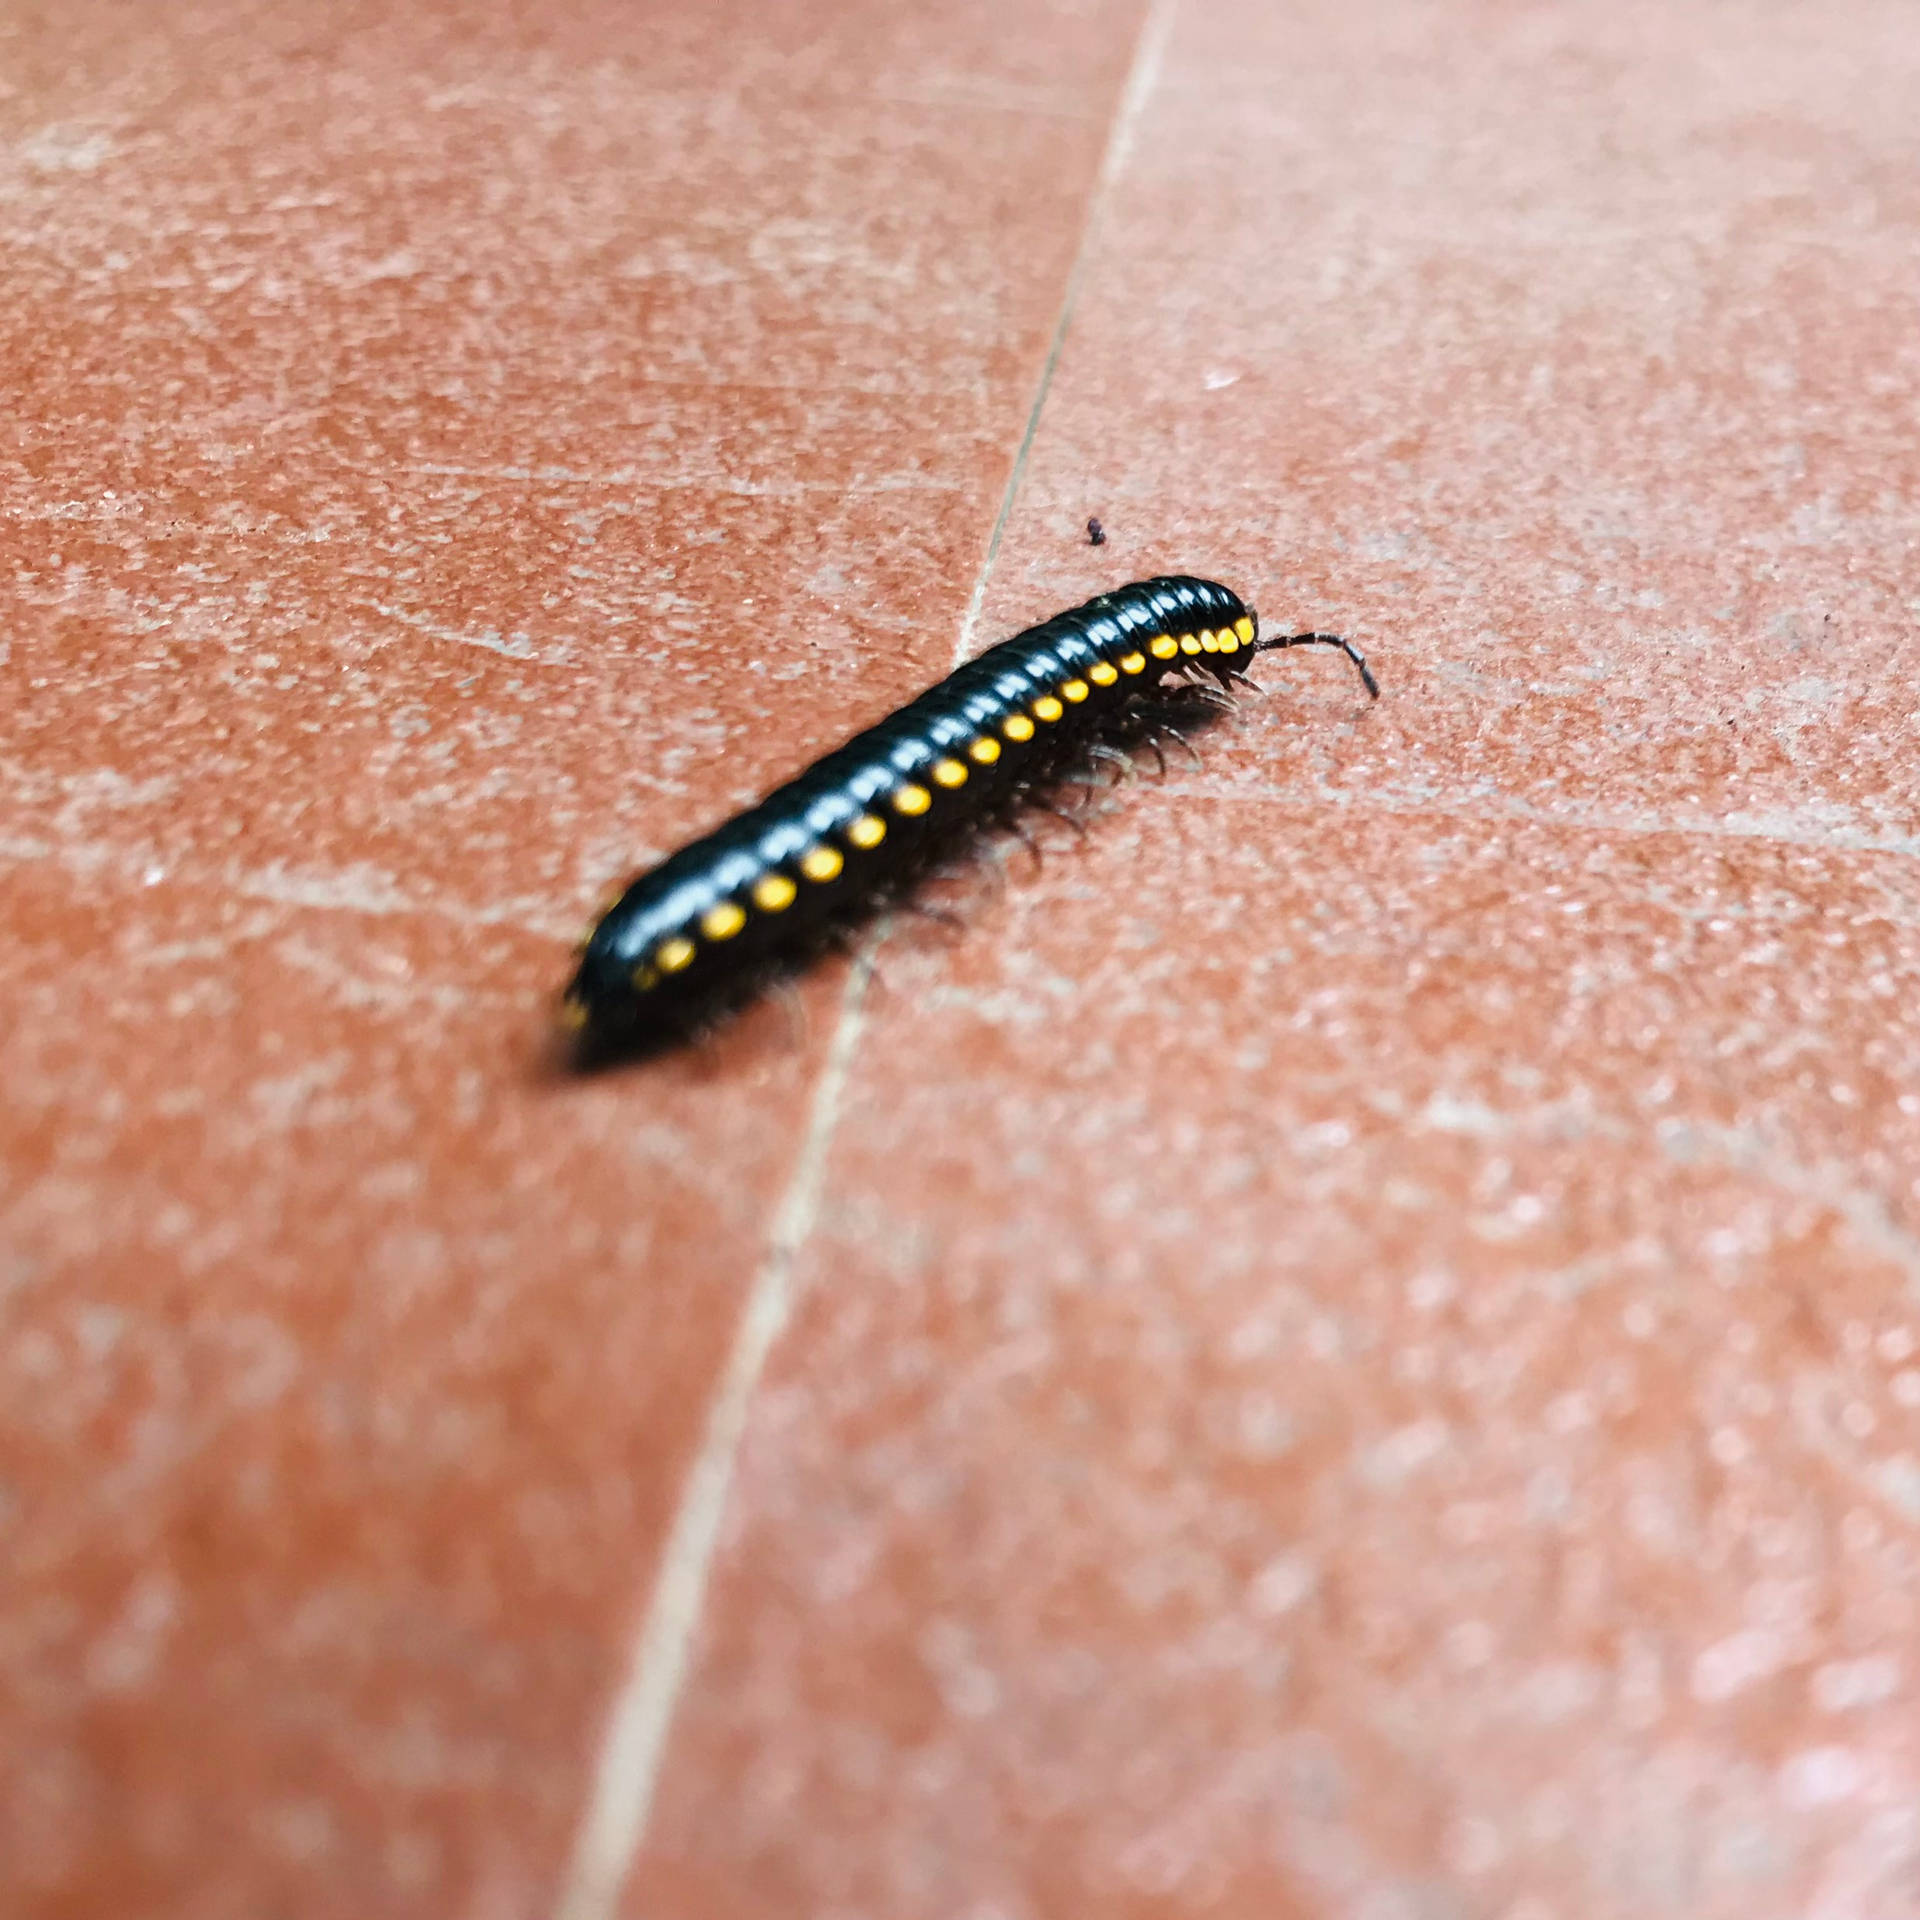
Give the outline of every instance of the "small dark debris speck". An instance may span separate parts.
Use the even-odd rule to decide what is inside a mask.
[[[1086,524],[1089,544],[1097,547],[1104,544],[1107,538],[1099,518],[1089,518]]]

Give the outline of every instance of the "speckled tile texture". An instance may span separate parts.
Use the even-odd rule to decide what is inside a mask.
[[[198,1],[0,14],[0,377],[7,393],[0,546],[0,996],[0,1909],[11,1915],[533,1915],[554,1898],[631,1627],[788,1170],[831,1018],[748,1020],[730,1043],[627,1082],[566,1083],[542,1053],[571,938],[610,879],[751,795],[863,707],[881,710],[947,666],[1046,355],[1135,32],[1132,10],[990,9],[942,24],[899,9],[247,6]]]
[[[1035,7],[76,5],[0,14],[0,1086],[0,1904],[11,1916],[457,1915],[492,1920],[1920,1920],[1920,747],[1910,683],[1920,611],[1920,41],[1906,5],[1061,0]],[[1270,657],[1267,695],[1028,855],[951,887],[967,926],[890,930],[871,979],[839,962],[688,1054],[584,1082],[555,1071],[542,1032],[572,934],[604,883],[719,817],[986,641],[1117,581],[1174,568],[1225,579],[1276,623],[1352,634],[1382,677],[1375,707],[1336,654]]]

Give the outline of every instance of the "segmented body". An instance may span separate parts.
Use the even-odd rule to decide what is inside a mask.
[[[998,644],[745,811],[635,879],[592,929],[565,1001],[569,1023],[592,1043],[671,1035],[771,961],[816,944],[825,928],[898,883],[949,842],[1005,813],[1013,801],[1093,740],[1172,669],[1201,667],[1223,680],[1258,649],[1255,615],[1225,586],[1194,578],[1168,576],[1123,587]]]

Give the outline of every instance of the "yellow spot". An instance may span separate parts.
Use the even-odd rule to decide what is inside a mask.
[[[1100,661],[1090,668],[1088,677],[1095,683],[1103,687],[1112,685],[1118,680],[1118,670],[1108,662]]]
[[[983,765],[990,765],[1000,757],[1001,749],[999,742],[989,737],[983,736],[972,743],[968,749],[970,756],[977,762]]]
[[[854,846],[863,849],[869,849],[881,843],[886,836],[886,826],[883,820],[874,815],[868,814],[856,819],[849,828],[847,837]]]
[[[1236,631],[1231,628],[1222,628],[1216,636],[1220,651],[1227,653],[1235,652],[1240,644]]]
[[[733,937],[745,924],[745,912],[734,902],[725,902],[709,910],[701,919],[701,931],[709,940],[720,941]]]
[[[643,992],[650,990],[657,984],[659,976],[654,967],[644,964],[635,969],[631,977],[632,983],[636,989]]]
[[[1060,701],[1048,694],[1036,700],[1033,704],[1033,712],[1040,720],[1049,722],[1056,721],[1063,715],[1064,708]]]
[[[1178,643],[1180,651],[1189,655],[1198,655],[1202,650],[1201,643],[1198,637],[1192,634],[1181,637]]]
[[[1033,721],[1023,714],[1016,714],[1007,718],[1003,724],[1003,730],[1008,738],[1017,742],[1025,742],[1032,739],[1036,730]]]
[[[783,874],[773,873],[765,876],[754,885],[752,895],[755,904],[765,912],[780,912],[790,905],[796,896],[797,889],[792,880]]]
[[[907,816],[916,816],[926,813],[931,803],[931,796],[925,787],[910,783],[898,789],[891,797],[891,803],[897,812]]]
[[[660,970],[665,973],[674,973],[685,969],[695,957],[696,950],[693,940],[677,936],[663,943],[655,957]]]
[[[1060,689],[1063,696],[1070,702],[1077,704],[1083,702],[1088,698],[1090,690],[1086,682],[1077,678],[1065,682]]]
[[[1255,625],[1251,616],[1242,616],[1235,624],[1234,630],[1243,644],[1250,644],[1255,636]]]
[[[838,850],[827,846],[816,846],[808,851],[800,861],[801,872],[809,879],[818,882],[828,882],[838,877],[844,866],[843,857]]]
[[[574,1033],[582,1031],[588,1024],[589,1014],[585,1005],[575,1000],[567,1000],[562,1003],[559,1013],[559,1021],[564,1030]]]
[[[1149,650],[1157,659],[1171,659],[1179,650],[1179,642],[1171,635],[1162,634],[1154,638],[1149,644]]]
[[[1121,670],[1130,675],[1137,675],[1145,669],[1145,655],[1136,651],[1123,657],[1119,663]]]
[[[932,776],[936,783],[947,788],[957,788],[967,782],[968,770],[964,764],[953,758],[944,758],[934,764]]]
[[[1220,643],[1212,630],[1204,630],[1198,637],[1203,651],[1210,652],[1218,652]]]

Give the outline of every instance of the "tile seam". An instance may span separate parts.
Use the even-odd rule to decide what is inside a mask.
[[[511,901],[484,907],[452,901],[417,898],[397,892],[369,894],[359,899],[325,895],[327,886],[351,884],[338,869],[323,868],[289,874],[268,869],[244,870],[158,856],[151,850],[119,848],[97,841],[64,841],[0,833],[0,872],[20,872],[32,868],[52,868],[66,878],[111,886],[136,895],[157,887],[220,890],[236,899],[281,906],[296,912],[376,918],[438,920],[469,928],[501,928],[543,940],[565,940],[578,930],[578,922],[546,911],[547,899]]]
[[[952,658],[954,668],[971,656],[973,641],[1004,535],[1022,484],[1046,402],[1109,201],[1132,150],[1134,132],[1146,102],[1157,83],[1178,0],[1151,0],[1116,111],[1032,402],[977,579],[963,619]]]
[[[1834,854],[1873,853],[1907,861],[1920,856],[1920,837],[1879,835],[1844,829],[1798,832],[1743,825],[1730,820],[1680,819],[1585,811],[1556,813],[1517,802],[1397,801],[1376,795],[1349,796],[1336,789],[1301,792],[1169,780],[1156,786],[1155,793],[1178,799],[1203,799],[1227,805],[1275,806],[1312,812],[1331,809],[1355,816],[1423,817],[1484,823],[1503,822],[1633,839],[1666,837],[1706,840],[1737,840]]]
[[[827,1154],[863,1020],[864,994],[872,970],[871,943],[853,963],[796,1158],[707,1416],[702,1442],[682,1487],[646,1612],[629,1653],[626,1674],[613,1703],[556,1914],[559,1920],[606,1920],[615,1912],[648,1823],[661,1760],[687,1670],[740,1447],[758,1382],[792,1307],[792,1266],[817,1216]]]

